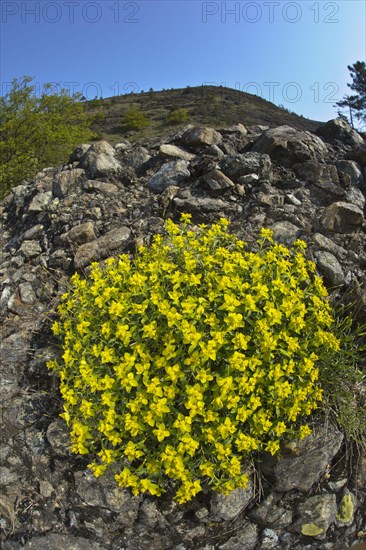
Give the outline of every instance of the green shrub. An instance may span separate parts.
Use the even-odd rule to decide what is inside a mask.
[[[247,251],[244,242],[228,232],[228,220],[222,219],[210,228],[202,224],[194,229],[189,224],[190,215],[183,213],[181,227],[167,219],[166,236],[156,235],[150,247],[141,247],[133,261],[126,255],[92,264],[89,279],[83,279],[76,273],[72,278],[72,287],[63,297],[58,309],[60,319],[53,324],[53,332],[61,338],[63,350],[62,361],[49,363],[49,368],[59,372],[61,393],[64,401],[63,417],[71,429],[72,452],[92,455],[90,467],[97,477],[111,467],[119,486],[131,488],[134,494],[147,491],[155,495],[163,494],[169,479],[176,487],[175,499],[182,504],[203,489],[201,483],[207,483],[215,490],[225,493],[248,484],[242,461],[254,451],[266,451],[276,455],[282,438],[305,437],[312,430],[300,421],[315,410],[322,399],[322,391],[318,382],[319,368],[325,356],[341,346],[331,330],[333,316],[322,281],[315,273],[315,264],[304,257],[304,241],[296,241],[290,249],[274,242],[270,229],[262,229],[258,252]]]
[[[138,108],[131,108],[125,113],[123,121],[129,130],[141,130],[149,125],[149,121],[145,114]]]
[[[86,114],[84,105],[80,101],[80,94],[69,95],[66,90],[62,90],[58,93],[52,93],[52,84],[45,84],[41,95],[37,98],[36,91],[36,85],[31,83],[33,79],[29,77],[23,77],[18,80],[14,78],[10,91],[0,99],[0,199],[8,193],[12,187],[19,184],[25,179],[34,177],[37,171],[51,165],[57,165],[66,161],[67,157],[76,145],[92,138],[93,134],[90,129],[93,119]]]
[[[173,110],[167,115],[166,119],[168,124],[175,124],[184,123],[188,121],[189,119],[189,114],[187,110],[183,108],[180,108]]]

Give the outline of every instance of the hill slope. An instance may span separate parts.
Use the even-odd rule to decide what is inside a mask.
[[[173,132],[184,124],[169,125],[167,117],[172,110],[179,109],[184,109],[188,112],[189,118],[187,122],[197,125],[203,125],[215,128],[226,127],[240,122],[245,125],[264,125],[272,127],[286,124],[302,130],[314,131],[323,123],[310,120],[292,113],[257,96],[233,89],[214,86],[200,86],[181,89],[135,93],[87,102],[87,109],[94,114],[100,113],[100,118],[95,122],[93,129],[97,134],[99,139],[105,139],[112,143],[117,143],[120,138],[125,137],[132,141],[143,138],[157,137],[167,133],[171,128]],[[137,132],[129,130],[123,122],[124,115],[130,108],[139,108],[148,118],[150,123],[148,127]]]

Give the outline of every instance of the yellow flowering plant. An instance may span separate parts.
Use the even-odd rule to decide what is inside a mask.
[[[332,334],[333,315],[322,280],[315,274],[315,264],[304,257],[305,243],[297,240],[290,249],[274,241],[270,229],[262,229],[257,253],[247,250],[245,243],[228,231],[229,220],[223,219],[211,226],[191,227],[189,214],[182,214],[180,226],[167,219],[165,236],[156,235],[150,247],[141,246],[133,259],[126,255],[92,264],[89,277],[85,280],[78,274],[73,275],[71,288],[63,297],[58,308],[59,320],[53,324],[53,331],[62,341],[62,360],[49,362],[49,368],[59,373],[64,409],[61,415],[70,427],[73,452],[93,456],[89,466],[97,477],[111,467],[118,485],[131,488],[134,495],[145,492],[160,496],[170,480],[176,489],[174,498],[181,504],[201,491],[203,482],[225,494],[238,487],[246,487],[248,479],[243,464],[253,451],[265,451],[276,454],[284,437],[304,437],[310,433],[309,425],[299,422],[316,409],[323,396],[318,377],[322,357],[340,348],[340,341]]]

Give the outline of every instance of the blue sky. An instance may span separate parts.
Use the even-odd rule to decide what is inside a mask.
[[[63,87],[82,93],[89,99],[99,96],[107,97],[128,91],[157,90],[213,83],[254,93],[312,119],[324,121],[336,116],[335,102],[351,91],[346,84],[351,81],[347,65],[366,58],[366,13],[364,0],[316,1],[299,0],[295,2],[282,0],[232,1],[168,0],[123,1],[115,0],[41,0],[35,1],[1,0],[1,75],[2,95],[6,91],[12,79],[25,75],[33,76],[40,87],[46,82],[57,82]]]

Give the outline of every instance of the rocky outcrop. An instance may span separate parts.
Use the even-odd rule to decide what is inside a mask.
[[[137,245],[149,242],[153,234],[162,231],[166,217],[178,218],[181,212],[191,212],[195,223],[209,223],[223,216],[230,218],[232,231],[250,244],[263,226],[273,228],[275,240],[288,244],[301,237],[308,243],[308,253],[334,296],[346,293],[358,302],[359,316],[366,318],[365,282],[366,247],[364,147],[362,138],[336,120],[325,125],[318,136],[285,126],[275,128],[238,126],[219,130],[190,127],[169,138],[132,144],[125,140],[114,147],[105,142],[79,145],[62,168],[46,169],[13,190],[0,204],[3,231],[0,237],[3,253],[0,266],[2,339],[1,352],[1,421],[0,534],[3,550],[26,548],[129,550],[226,550],[291,549],[344,550],[366,531],[366,458],[345,453],[343,434],[324,419],[314,418],[312,436],[283,447],[280,457],[255,456],[255,468],[248,468],[249,485],[224,497],[207,490],[189,503],[180,507],[166,495],[160,498],[135,496],[117,487],[109,476],[94,478],[86,467],[87,457],[72,455],[67,427],[58,416],[62,404],[56,382],[46,368],[47,361],[59,353],[50,329],[57,299],[64,292],[70,275],[76,270],[85,274],[91,262],[124,252],[133,253]]]

